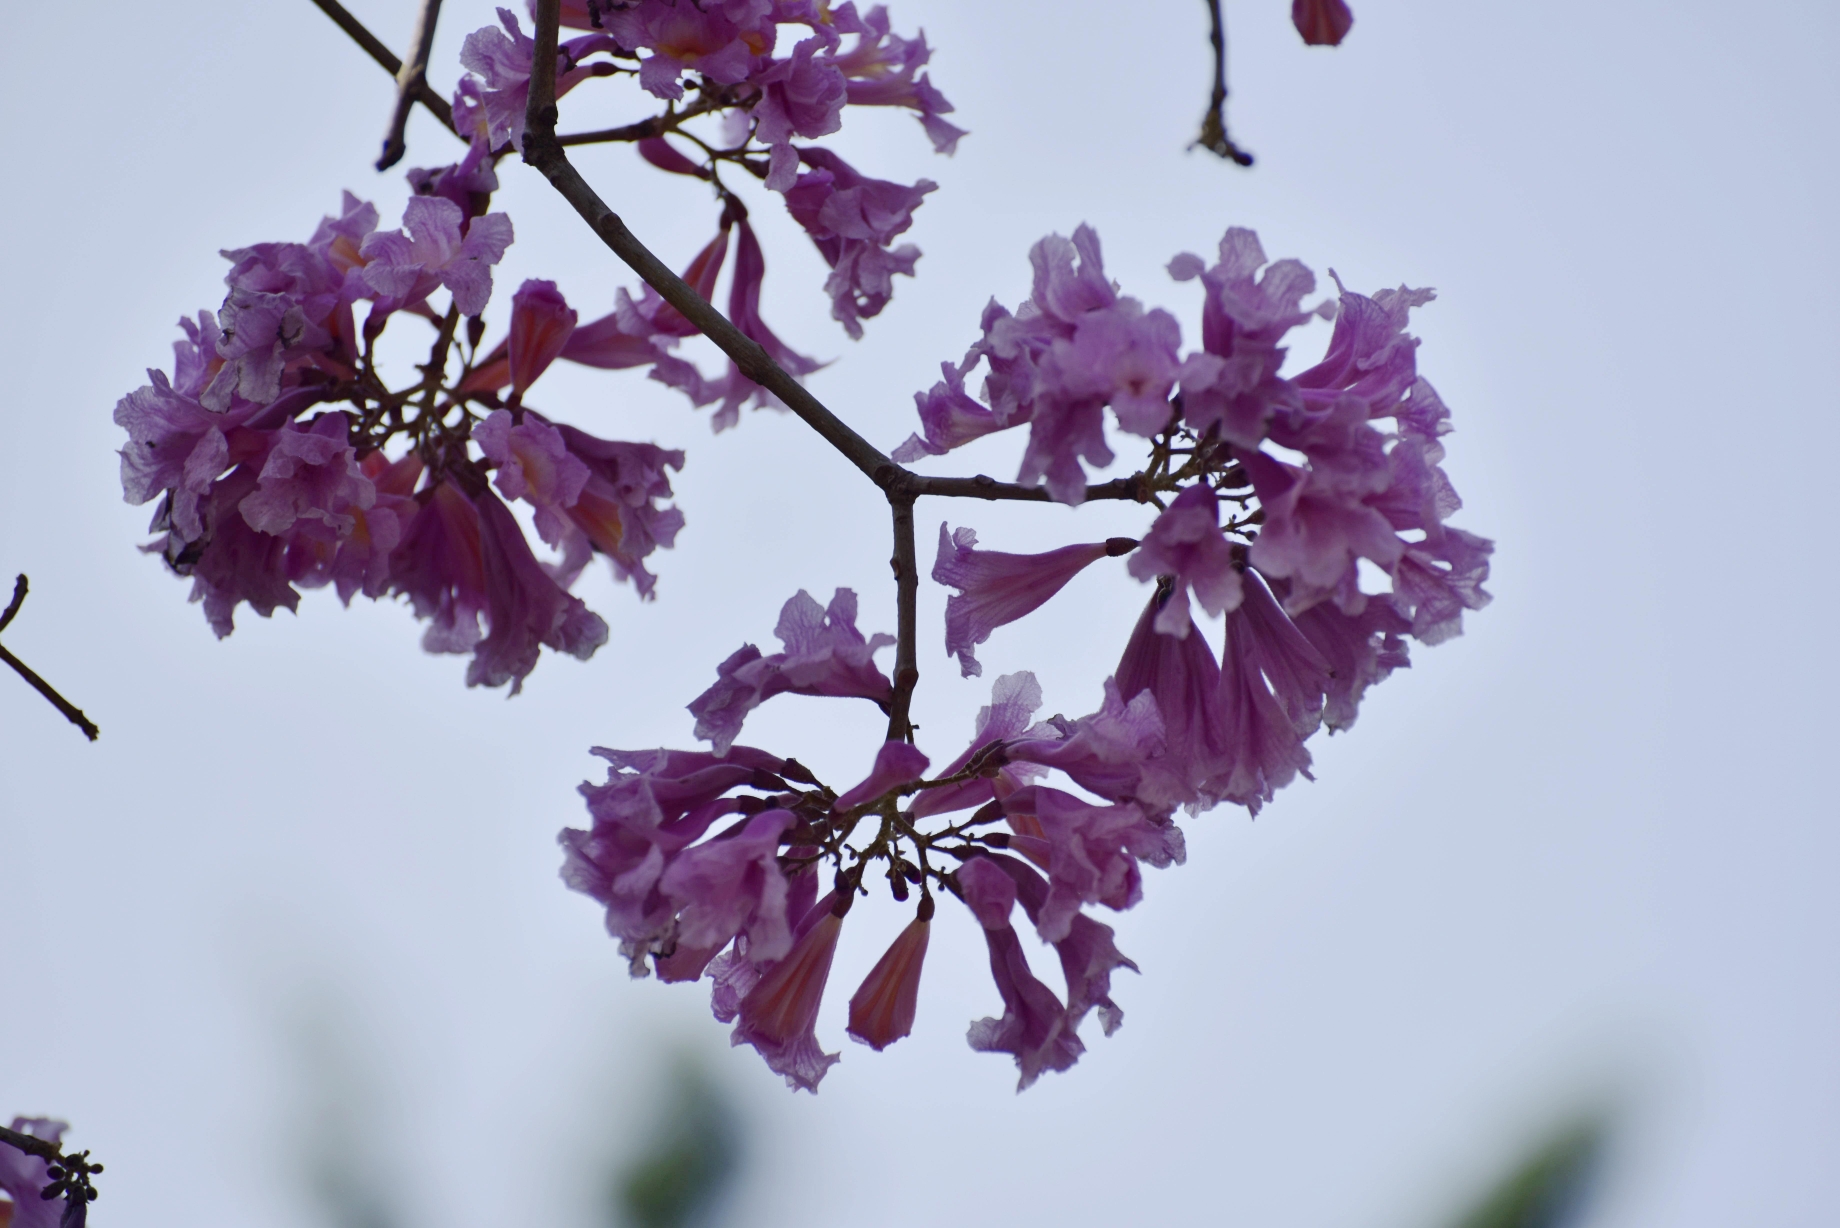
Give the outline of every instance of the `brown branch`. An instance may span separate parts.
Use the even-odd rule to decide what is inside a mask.
[[[336,0],[311,0],[378,63],[393,76],[401,72],[403,63],[360,22]],[[450,104],[439,96],[424,80],[415,87],[414,99],[430,111],[445,127],[459,135],[454,123]]]
[[[381,172],[396,164],[406,152],[405,133],[408,117],[419,89],[426,88],[426,72],[442,0],[422,0],[415,29],[411,39],[411,58],[400,66],[395,75],[398,93],[390,124],[376,168]]]
[[[1209,10],[1211,23],[1210,38],[1215,60],[1214,82],[1208,110],[1204,117],[1200,134],[1194,143],[1243,167],[1250,167],[1254,161],[1253,155],[1236,145],[1228,135],[1225,118],[1225,106],[1227,98],[1225,25],[1220,0],[1205,0]]]
[[[894,552],[891,562],[897,587],[897,635],[893,696],[890,705],[887,741],[914,741],[910,712],[912,696],[919,678],[917,663],[917,602],[918,578],[913,496],[889,492],[893,522]]]
[[[62,1158],[61,1148],[56,1144],[0,1125],[0,1142],[50,1162],[55,1162]]]
[[[0,644],[0,661],[9,666],[74,724],[93,742],[99,738],[99,728],[79,709],[60,694],[46,681]],[[13,596],[4,613],[0,613],[0,630],[4,630],[15,618],[21,607],[29,589],[28,578],[23,573],[17,576]]]
[[[907,473],[903,486],[917,496],[966,497],[990,500],[1052,502],[1045,487],[1000,482],[981,474],[971,478],[929,477]],[[1085,500],[1130,500],[1140,502],[1150,502],[1150,491],[1141,474],[1086,487]]]

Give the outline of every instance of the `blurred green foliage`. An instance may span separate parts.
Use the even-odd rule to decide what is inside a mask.
[[[1590,1117],[1576,1121],[1549,1136],[1469,1213],[1456,1222],[1455,1228],[1571,1228],[1582,1223],[1589,1211],[1608,1132],[1607,1122],[1601,1117]]]
[[[708,1077],[686,1059],[677,1065],[657,1131],[645,1151],[622,1172],[617,1187],[618,1222],[635,1228],[706,1228],[711,1224],[741,1159],[741,1133],[732,1109]]]

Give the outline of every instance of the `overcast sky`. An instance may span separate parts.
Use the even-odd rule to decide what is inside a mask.
[[[407,187],[372,170],[391,82],[306,1],[214,6],[143,0],[79,28],[55,5],[18,7],[0,44],[0,100],[13,152],[0,229],[11,238],[0,305],[0,573],[29,572],[34,592],[6,640],[101,723],[93,747],[14,679],[0,675],[0,1113],[55,1113],[109,1166],[99,1225],[320,1225],[302,1170],[329,1147],[410,1226],[590,1225],[607,1164],[642,1139],[673,1053],[698,1053],[744,1108],[754,1149],[738,1221],[749,1225],[1223,1223],[1292,1228],[1435,1223],[1543,1129],[1583,1106],[1614,1101],[1626,1123],[1601,1222],[1619,1227],[1834,1223],[1840,1128],[1840,840],[1824,748],[1834,735],[1835,233],[1839,18],[1831,4],[1591,3],[1370,2],[1340,50],[1302,48],[1281,0],[1230,0],[1234,135],[1260,158],[1249,172],[1188,152],[1209,74],[1203,5],[906,0],[892,14],[936,46],[933,76],[972,135],[946,160],[903,115],[854,115],[831,145],[875,176],[938,181],[910,236],[927,254],[859,344],[830,322],[816,253],[764,196],[768,319],[799,349],[835,360],[810,386],[885,449],[913,429],[911,397],[973,338],[984,301],[1026,296],[1030,242],[1092,222],[1121,288],[1198,328],[1198,295],[1162,268],[1235,224],[1357,289],[1430,284],[1419,364],[1455,412],[1448,468],[1468,504],[1455,523],[1498,540],[1491,607],[1371,695],[1358,725],[1255,822],[1227,807],[1189,823],[1189,864],[1151,875],[1118,940],[1144,971],[1117,984],[1125,1028],[1019,1097],[1009,1062],[965,1048],[965,1024],[999,1008],[970,918],[943,907],[914,1037],[879,1057],[843,1038],[844,999],[905,917],[885,904],[851,914],[819,1035],[845,1055],[817,1097],[794,1096],[708,1017],[705,989],[630,982],[592,903],[558,884],[556,829],[586,821],[575,783],[602,774],[586,748],[692,744],[685,704],[740,642],[766,640],[785,596],[857,588],[866,629],[893,628],[880,497],[791,417],[756,413],[719,438],[675,396],[633,374],[553,369],[542,406],[596,434],[686,448],[683,533],[649,606],[596,568],[577,589],[613,628],[592,662],[545,657],[519,698],[462,687],[463,659],[423,656],[409,611],[316,594],[217,643],[181,582],[138,552],[149,510],[121,502],[112,406],[170,356],[176,318],[222,300],[220,247],[307,236],[348,186],[396,219]],[[986,676],[1035,669],[1052,711],[1089,711],[1145,594],[1114,562],[985,647]],[[636,281],[525,167],[507,162],[498,204],[517,224],[490,318],[525,276],[552,277],[588,316]],[[642,238],[678,267],[714,232],[707,198],[604,147],[578,162]],[[747,739],[853,781],[881,734],[841,704],[786,698],[751,719]],[[923,556],[942,518],[1018,551],[1144,528],[1140,510],[921,505]],[[921,740],[937,761],[960,747],[989,683],[961,679],[941,650],[942,589],[921,590]],[[448,0],[431,76],[450,90],[462,37],[491,19],[490,4]],[[621,87],[566,99],[565,126],[600,126],[648,113]],[[1011,475],[1017,440],[996,440],[932,467]],[[351,5],[391,45],[408,40],[409,0]],[[459,147],[418,113],[406,165],[451,161]]]

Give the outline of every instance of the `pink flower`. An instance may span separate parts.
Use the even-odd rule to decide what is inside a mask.
[[[815,1024],[833,959],[842,919],[836,910],[832,896],[827,896],[810,910],[815,915],[788,954],[764,973],[741,1001],[732,1043],[753,1045],[771,1069],[785,1077],[789,1087],[815,1092],[827,1069],[839,1060],[839,1054],[823,1052],[815,1034]]]
[[[513,297],[509,336],[509,371],[514,396],[520,397],[564,350],[576,326],[578,315],[568,304],[554,282],[532,279],[524,282]]]
[[[1017,898],[1017,887],[1010,875],[988,858],[977,857],[962,865],[956,875],[966,903],[984,930],[993,976],[1005,1007],[1002,1019],[986,1018],[972,1023],[966,1036],[971,1048],[983,1052],[1012,1053],[1020,1072],[1018,1091],[1028,1088],[1044,1071],[1069,1069],[1085,1049],[1074,1030],[1067,1026],[1067,1010],[1052,990],[1033,975],[1009,917]]]
[[[1102,556],[1126,553],[1136,545],[1129,539],[1068,546],[1042,554],[1022,555],[976,550],[977,534],[965,526],[948,536],[948,526],[942,521],[932,579],[960,591],[948,600],[946,614],[946,652],[959,658],[962,676],[979,676],[983,670],[975,655],[976,646],[986,641],[995,628],[1020,619],[1046,603],[1079,572]]]
[[[893,685],[872,662],[875,651],[894,643],[894,638],[881,632],[866,640],[856,628],[856,595],[851,589],[837,589],[827,610],[802,589],[783,606],[776,633],[786,650],[765,657],[751,644],[743,646],[718,667],[718,681],[688,706],[697,719],[696,736],[712,742],[718,754],[724,752],[739,733],[747,713],[769,698],[784,693],[868,698],[884,705],[892,698]]]
[[[930,919],[916,919],[904,928],[867,976],[850,1001],[848,1035],[878,1051],[911,1034],[916,1014],[918,989],[930,933]]]
[[[928,758],[911,743],[890,740],[878,751],[872,771],[864,780],[841,795],[833,805],[833,810],[842,813],[881,797],[890,790],[920,779],[929,763]]]
[[[1183,636],[1191,625],[1189,610],[1190,589],[1208,614],[1218,616],[1240,604],[1241,584],[1232,548],[1219,529],[1218,497],[1203,483],[1184,488],[1157,519],[1126,567],[1139,581],[1169,576],[1174,584],[1156,619],[1156,629],[1163,634]]]

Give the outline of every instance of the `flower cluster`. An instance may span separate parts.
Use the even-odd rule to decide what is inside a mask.
[[[491,351],[481,346],[494,266],[513,239],[509,218],[482,210],[492,173],[474,148],[474,164],[410,174],[424,192],[407,202],[401,230],[378,230],[376,209],[348,194],[340,217],[324,219],[308,243],[266,243],[232,252],[225,304],[183,323],[172,371],[121,399],[114,417],[130,436],[121,453],[124,493],[133,504],[157,501],[151,550],[186,577],[219,636],[231,633],[235,608],[244,602],[263,616],[298,605],[298,589],[333,585],[341,598],[403,596],[429,624],[423,643],[432,652],[472,653],[468,684],[520,686],[544,646],[586,659],[607,639],[607,626],[566,590],[596,551],[647,597],[655,584],[643,561],[681,528],[666,471],[683,465],[683,453],[595,437],[522,405],[527,389],[558,356],[603,366],[608,344],[577,318],[551,282],[528,281],[514,294],[507,338]],[[376,341],[397,317],[419,317],[433,332],[431,357],[414,384],[391,388],[377,368]],[[560,563],[540,563],[505,500],[529,503],[539,537],[561,552]]]
[[[942,524],[932,578],[949,588],[945,646],[967,676],[982,672],[974,650],[996,630],[1040,608],[1082,570],[1111,556],[1153,591],[1090,715],[1034,721],[1042,690],[1028,671],[999,677],[969,744],[939,771],[908,741],[887,741],[861,783],[837,792],[796,761],[736,744],[748,713],[782,692],[870,701],[886,710],[896,690],[872,659],[894,637],[859,632],[854,593],[839,589],[827,610],[802,591],[782,609],[777,654],[746,644],[719,666],[717,682],[689,705],[710,751],[597,752],[615,765],[605,785],[583,785],[593,825],[564,831],[566,882],[598,900],[636,975],[712,980],[714,1012],[793,1086],[813,1090],[838,1055],[824,1052],[814,1028],[843,921],[875,874],[898,902],[918,891],[918,912],[850,999],[850,1035],[878,1049],[910,1033],[937,894],[962,900],[984,934],[1003,1014],[970,1025],[971,1047],[1012,1055],[1024,1086],[1080,1057],[1079,1023],[1094,1009],[1108,1035],[1123,1017],[1110,995],[1111,973],[1133,966],[1088,908],[1128,909],[1142,897],[1141,866],[1181,863],[1185,845],[1173,818],[1232,801],[1254,813],[1310,766],[1309,737],[1351,725],[1366,689],[1407,663],[1407,639],[1433,645],[1458,632],[1462,612],[1482,607],[1491,543],[1445,523],[1460,504],[1440,465],[1450,415],[1418,370],[1406,316],[1429,291],[1350,292],[1306,310],[1314,276],[1297,261],[1268,262],[1251,231],[1229,230],[1214,264],[1178,255],[1169,272],[1203,287],[1201,348],[1184,354],[1177,319],[1122,295],[1104,275],[1098,238],[1085,227],[1035,245],[1033,296],[1013,313],[992,302],[975,345],[918,403],[922,427],[896,458],[943,454],[976,438],[1028,424],[1021,479],[1070,504],[1087,496],[1085,462],[1109,462],[1106,421],[1149,440],[1148,462],[1123,485],[1153,510],[1141,539],[1112,538],[1025,556],[981,549],[973,529]],[[1320,313],[1336,321],[1323,359],[1291,377],[1283,374],[1286,333]],[[1061,964],[1060,992],[1035,976],[1013,923],[1016,905]],[[1362,559],[1390,582],[1381,592],[1361,588]],[[983,400],[967,393],[964,378],[984,363]]]
[[[644,560],[682,528],[666,471],[683,466],[682,452],[595,437],[526,404],[531,386],[557,358],[603,369],[641,369],[715,411],[716,429],[734,424],[744,403],[777,404],[734,366],[712,379],[674,351],[699,330],[651,289],[618,292],[611,312],[585,324],[551,281],[529,280],[514,294],[506,336],[484,345],[494,268],[514,237],[509,217],[488,211],[499,158],[522,144],[535,42],[503,8],[501,23],[468,36],[452,112],[470,147],[458,164],[408,172],[413,191],[399,230],[378,230],[378,210],[350,195],[306,243],[266,243],[223,253],[232,263],[222,308],[184,321],[173,369],[121,400],[114,416],[130,437],[122,453],[123,490],[131,503],[157,502],[151,550],[188,578],[215,632],[228,636],[241,603],[264,616],[299,605],[299,589],[333,585],[341,598],[403,596],[427,623],[427,650],[471,654],[467,683],[519,687],[544,646],[585,659],[609,638],[606,623],[567,591],[596,552],[648,599],[656,583]],[[707,181],[719,197],[718,233],[687,266],[685,280],[709,298],[733,250],[728,316],[786,369],[802,376],[821,365],[786,346],[760,317],[765,259],[742,200],[721,182],[720,167],[740,166],[778,192],[834,270],[825,288],[850,335],[888,303],[894,273],[912,274],[918,249],[894,244],[932,183],[907,187],[865,177],[826,149],[791,142],[836,131],[845,104],[911,108],[938,149],[949,153],[962,133],[940,117],[951,108],[926,77],[927,44],[892,35],[886,11],[749,0],[697,6],[651,1],[564,7],[567,22],[596,31],[560,44],[557,92],[623,73],[673,105],[636,147],[657,168]],[[412,315],[432,326],[432,351],[417,381],[393,387],[378,369],[377,342],[391,320]],[[540,562],[506,501],[524,501],[537,534],[560,557]],[[719,149],[682,125],[697,116],[722,125]],[[695,142],[708,156],[697,164],[660,134],[669,130]],[[782,24],[808,33],[777,59]],[[699,100],[679,111],[688,88]]]
[[[671,104],[652,131],[635,142],[640,155],[658,169],[707,181],[721,202],[717,235],[690,266],[684,279],[711,299],[734,237],[734,270],[728,303],[728,317],[790,373],[803,376],[821,365],[785,345],[759,317],[764,258],[742,202],[722,179],[723,168],[735,168],[779,195],[832,270],[825,284],[833,315],[853,338],[891,301],[895,274],[913,276],[919,248],[895,241],[911,227],[914,210],[937,185],[924,178],[909,186],[865,176],[832,151],[805,142],[840,131],[846,106],[900,107],[914,112],[936,151],[950,154],[965,133],[942,117],[954,109],[922,70],[932,55],[923,35],[912,40],[893,34],[885,6],[860,14],[853,2],[834,7],[805,0],[726,0],[690,5],[673,0],[571,0],[561,6],[562,25],[594,31],[558,44],[558,96],[595,76],[632,76],[644,91]],[[455,105],[489,145],[521,149],[535,43],[512,12],[499,9],[501,26],[479,30],[467,38],[462,62],[475,74],[464,81]],[[697,407],[716,404],[712,425],[719,431],[735,424],[742,405],[777,406],[778,401],[730,365],[725,374],[709,379],[682,358],[662,359],[638,346],[631,365],[650,365],[652,377],[684,392]],[[624,324],[636,335],[687,335],[695,330],[649,289],[639,301],[621,300]]]

